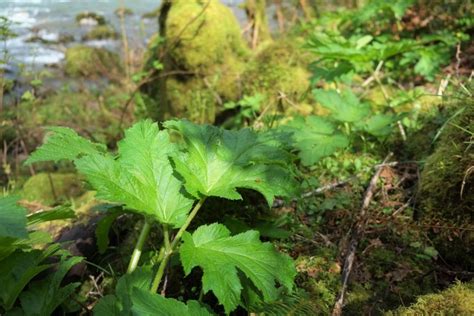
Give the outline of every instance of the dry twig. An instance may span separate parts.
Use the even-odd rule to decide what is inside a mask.
[[[342,273],[342,283],[341,290],[332,312],[332,316],[339,316],[342,314],[342,310],[344,303],[345,294],[347,290],[349,277],[353,267],[356,252],[359,241],[364,234],[366,220],[367,210],[375,192],[378,180],[383,167],[378,167],[367,188],[359,215],[359,219],[355,225],[351,235],[351,239],[346,257],[344,261],[344,265]],[[393,154],[389,153],[381,165],[385,165]]]

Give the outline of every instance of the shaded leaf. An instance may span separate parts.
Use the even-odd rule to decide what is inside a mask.
[[[305,118],[297,118],[289,124],[290,128],[294,131],[295,148],[299,150],[299,156],[303,165],[310,166],[321,160],[323,158],[331,155],[337,151],[346,147],[349,145],[349,139],[344,135],[336,131],[335,126],[327,120],[323,118],[314,116],[309,116]]]
[[[0,305],[6,310],[11,309],[17,298],[27,284],[37,275],[51,266],[51,264],[41,264],[43,260],[59,251],[61,246],[54,244],[44,250],[33,250],[26,252],[16,251],[0,262],[0,283],[2,286],[0,289]]]
[[[75,265],[82,261],[82,257],[73,257],[67,258],[63,256],[55,273],[49,276],[43,280],[34,282],[29,286],[28,290],[23,292],[20,296],[20,301],[25,315],[34,316],[51,315],[57,307],[65,301],[75,290],[81,283],[70,283],[61,288],[61,284],[62,280],[68,271]]]
[[[111,226],[118,216],[122,214],[122,211],[115,211],[111,212],[102,218],[97,224],[95,232],[97,243],[99,253],[103,254],[106,250],[109,244],[109,233]]]
[[[231,237],[229,231],[223,224],[212,224],[199,227],[193,234],[185,233],[183,237],[183,243],[180,248],[181,260],[185,273],[189,274],[194,267],[198,266],[202,268],[204,273],[202,280],[204,292],[212,291],[224,307],[226,312],[229,313],[236,308],[241,300],[242,285],[237,272],[242,271],[262,294],[265,301],[270,301],[276,299],[277,295],[276,281],[291,291],[296,272],[291,259],[287,256],[277,252],[271,243],[262,243],[259,239],[259,233],[255,231],[248,231]]]
[[[133,315],[140,316],[153,316],[157,315],[170,316],[207,316],[212,315],[207,309],[203,307],[196,301],[188,301],[187,304],[171,298],[166,298],[158,294],[154,294],[142,289],[136,288],[133,291],[133,305],[132,309]]]
[[[0,237],[21,238],[27,238],[28,235],[26,227],[27,223],[27,219],[26,215],[27,213],[26,209],[22,207],[17,204],[19,197],[15,196],[9,196],[0,198]]]

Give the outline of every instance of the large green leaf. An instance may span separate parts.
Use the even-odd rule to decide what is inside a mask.
[[[8,196],[0,198],[0,237],[19,238],[27,238],[28,235],[26,227],[27,223],[27,219],[26,215],[27,213],[26,209],[18,205],[17,203],[19,199],[17,196]]]
[[[30,156],[26,162],[28,164],[45,161],[74,160],[80,155],[97,153],[105,150],[105,146],[100,144],[94,143],[80,136],[72,129],[65,127],[50,127],[46,129],[53,133],[47,137],[45,143],[34,152]]]
[[[131,209],[152,217],[161,222],[178,227],[182,225],[194,200],[182,193],[182,184],[174,175],[168,156],[174,149],[174,145],[170,143],[168,133],[160,132],[156,123],[146,120],[136,124],[125,132],[125,137],[119,144],[118,158],[101,150],[102,147],[81,137],[71,130],[66,128],[50,128],[54,133],[29,159],[29,163],[38,161],[67,159],[74,160],[77,168],[80,172],[86,175],[87,179],[97,191],[97,197],[112,202],[123,204]]]
[[[67,299],[81,283],[70,283],[61,288],[61,284],[62,280],[68,271],[75,265],[82,261],[82,257],[71,257],[63,256],[58,265],[56,272],[53,274],[40,281],[36,281],[29,286],[28,290],[21,293],[20,298],[21,305],[25,315],[32,316],[52,315],[55,309]]]
[[[259,233],[255,231],[249,231],[230,237],[230,232],[223,224],[212,224],[199,227],[193,234],[185,233],[183,237],[183,243],[180,248],[180,256],[185,273],[189,274],[194,267],[198,266],[202,268],[204,273],[202,280],[204,292],[212,291],[228,313],[235,309],[241,301],[241,292],[243,287],[237,271],[243,272],[261,293],[265,301],[271,301],[277,298],[276,281],[291,291],[296,271],[290,258],[276,251],[272,244],[259,241]]]
[[[275,195],[284,196],[290,195],[296,187],[284,163],[289,154],[267,139],[260,139],[257,134],[248,129],[237,131],[230,131],[207,125],[196,125],[188,121],[168,121],[163,125],[171,131],[176,131],[170,135],[178,139],[181,138],[184,144],[182,152],[171,154],[176,170],[184,180],[186,190],[195,197],[210,196],[216,196],[231,199],[241,199],[241,195],[237,192],[237,188],[246,188],[255,190],[261,193],[271,205]]]
[[[314,164],[323,158],[331,155],[338,150],[346,147],[349,145],[349,141],[347,137],[341,133],[336,131],[335,126],[328,121],[320,117],[313,116],[309,116],[305,118],[299,117],[292,121],[289,125],[294,132],[295,148],[299,150],[299,156],[303,165],[310,166]]]
[[[370,106],[365,103],[361,103],[357,97],[353,94],[351,90],[345,90],[340,93],[334,90],[313,89],[313,94],[318,102],[324,107],[331,111],[331,117],[342,122],[357,122],[367,117],[370,112]]]
[[[169,140],[169,135],[164,131],[159,131],[157,124],[147,120],[136,124],[125,132],[125,137],[119,144],[119,155],[117,159],[108,154],[94,154],[85,156],[76,160],[76,167],[81,173],[85,174],[88,180],[97,191],[97,198],[123,204],[132,209],[153,217],[160,222],[178,227],[182,225],[194,200],[182,193],[182,184],[173,174],[173,169],[167,156],[176,148]]]
[[[142,289],[134,288],[132,297],[133,305],[132,309],[133,315],[140,316],[153,316],[157,315],[168,316],[208,316],[212,315],[207,309],[203,307],[196,301],[188,301],[187,304],[171,298],[166,298],[158,294],[154,294]]]

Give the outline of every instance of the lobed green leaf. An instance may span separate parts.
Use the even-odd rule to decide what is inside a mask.
[[[205,196],[215,196],[230,199],[242,199],[237,189],[242,188],[252,189],[261,193],[271,205],[275,195],[284,196],[291,196],[296,186],[285,165],[289,157],[288,153],[267,139],[259,138],[257,134],[248,129],[236,131],[230,131],[207,125],[197,125],[187,121],[166,121],[164,125],[181,146],[182,150],[171,154],[172,159],[176,170],[183,179],[186,190],[192,195],[198,198]]]
[[[243,288],[238,272],[243,272],[261,293],[265,301],[271,301],[277,298],[276,282],[291,290],[296,272],[291,259],[275,250],[271,243],[262,243],[259,239],[259,233],[255,231],[249,231],[230,237],[230,232],[223,224],[214,224],[201,226],[192,234],[186,232],[183,236],[183,243],[179,250],[182,263],[185,273],[189,274],[194,267],[198,266],[202,268],[204,272],[202,282],[204,292],[212,291],[222,305],[227,313],[233,311],[241,301],[241,292]]]

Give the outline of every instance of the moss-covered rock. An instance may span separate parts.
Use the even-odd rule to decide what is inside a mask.
[[[245,67],[245,59],[248,54],[248,50],[241,36],[239,24],[230,9],[216,0],[205,2],[197,0],[164,1],[160,13],[160,35],[164,40],[164,44],[153,50],[148,65],[148,70],[152,70],[153,61],[158,60],[164,64],[164,69],[156,71],[166,75],[146,85],[143,90],[155,102],[151,102],[148,106],[150,114],[156,119],[161,120],[173,117],[185,117],[195,121],[204,122],[213,122],[216,115],[220,112],[222,103],[228,100],[238,98],[240,94],[239,83],[239,78]]]
[[[421,182],[418,196],[419,202],[419,217],[424,226],[428,227],[436,248],[441,254],[445,261],[470,271],[474,268],[474,145],[474,102],[467,100],[462,104],[465,108],[463,112],[447,123],[435,148],[434,153],[427,158],[421,176]]]
[[[420,296],[414,304],[409,307],[403,307],[385,314],[385,315],[390,316],[398,315],[402,316],[415,315],[474,315],[474,282],[464,283],[457,282],[456,284],[441,292],[436,294],[431,294]]]
[[[79,196],[83,192],[83,188],[81,182],[76,174],[66,173],[68,174],[50,173],[38,173],[27,180],[23,186],[22,197],[26,200],[51,206],[61,201],[69,200],[68,199]]]
[[[85,11],[80,13],[76,15],[76,22],[81,25],[104,25],[106,24],[106,20],[104,16],[98,13]]]
[[[310,74],[307,68],[311,57],[301,49],[302,42],[296,38],[283,39],[264,45],[260,48],[252,62],[247,66],[245,71],[242,76],[243,88],[244,95],[253,95],[257,93],[263,93],[268,97],[271,103],[277,106],[272,110],[295,110],[299,112],[305,112],[305,108],[308,102],[306,92],[308,91]]]
[[[421,176],[421,184],[419,197],[421,206],[425,216],[439,216],[453,223],[462,224],[474,222],[474,176],[469,172],[469,168],[474,167],[474,103],[471,101],[466,104],[463,112],[447,124],[442,132],[440,139],[433,154],[427,158]]]
[[[113,39],[117,39],[118,37],[118,33],[114,30],[112,26],[108,25],[98,25],[88,32],[83,36],[83,40],[87,41],[88,40],[96,40]]]
[[[105,49],[85,46],[83,45],[79,45],[68,48],[66,52],[66,57],[65,71],[67,75],[74,77],[90,77],[103,76],[111,78],[120,74],[122,71],[120,64],[120,59],[118,55]]]

